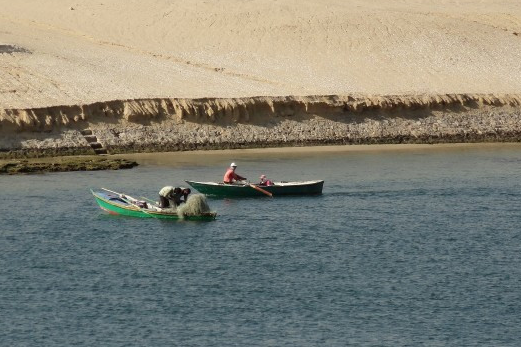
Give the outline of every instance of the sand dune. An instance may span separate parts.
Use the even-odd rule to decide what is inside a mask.
[[[521,3],[517,0],[445,0],[436,2],[424,0],[224,0],[214,1],[192,0],[165,0],[143,1],[110,0],[90,1],[38,0],[0,1],[0,109],[23,109],[62,105],[88,104],[100,101],[151,98],[184,98],[307,95],[374,95],[470,93],[521,93]]]

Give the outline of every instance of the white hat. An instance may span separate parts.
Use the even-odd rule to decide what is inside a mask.
[[[237,167],[237,166],[233,161],[230,165],[230,167]]]

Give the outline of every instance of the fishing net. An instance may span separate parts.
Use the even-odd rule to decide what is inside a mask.
[[[177,209],[177,214],[181,217],[185,215],[199,215],[205,213],[211,212],[210,208],[208,204],[205,196],[201,194],[194,194],[189,197],[186,203],[181,204]]]

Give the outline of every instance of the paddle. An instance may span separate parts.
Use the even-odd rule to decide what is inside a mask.
[[[115,194],[119,196],[119,195],[123,195],[119,193],[108,189],[102,187],[101,189]]]
[[[119,198],[128,203],[142,210],[143,210],[143,207],[138,205],[139,200],[126,194],[119,193],[102,187],[101,189],[111,193],[116,194]]]
[[[248,184],[251,188],[255,189],[271,197],[273,197],[273,194],[253,184]]]

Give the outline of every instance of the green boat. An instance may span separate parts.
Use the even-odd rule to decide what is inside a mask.
[[[312,181],[288,182],[274,182],[274,185],[268,186],[260,186],[256,184],[243,183],[233,184],[225,184],[221,182],[205,182],[187,181],[185,182],[201,193],[211,196],[222,197],[248,197],[269,196],[298,195],[317,195],[322,193],[324,181],[322,180],[316,180]]]
[[[211,212],[194,215],[189,214],[179,215],[175,210],[169,209],[163,209],[155,204],[139,200],[125,194],[115,192],[102,188],[104,191],[91,191],[101,209],[113,215],[119,215],[142,218],[176,219],[195,220],[212,220],[216,218],[216,212]]]

